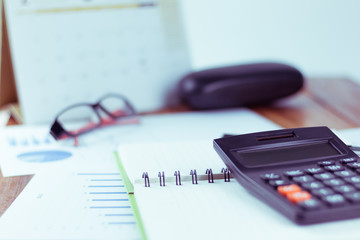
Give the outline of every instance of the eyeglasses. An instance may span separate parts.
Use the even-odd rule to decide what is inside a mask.
[[[138,119],[132,118],[128,118],[137,114],[133,107],[126,98],[118,94],[109,94],[102,97],[96,104],[82,103],[76,104],[68,107],[62,111],[56,116],[55,120],[50,129],[50,134],[57,140],[71,137],[75,138],[75,145],[77,145],[77,137],[82,134],[89,132],[97,128],[104,126],[118,124],[139,123]]]

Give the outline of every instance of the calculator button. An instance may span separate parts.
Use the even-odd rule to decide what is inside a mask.
[[[344,195],[346,199],[354,203],[360,203],[360,192],[351,192],[353,193],[348,193]]]
[[[311,191],[311,190],[323,188],[324,186],[324,184],[320,182],[316,181],[315,182],[303,183],[300,185],[304,188]]]
[[[286,196],[290,202],[296,203],[301,202],[306,200],[311,199],[311,194],[305,191],[299,191],[301,192],[297,192],[291,193]]]
[[[321,188],[323,189],[314,190],[313,189],[312,194],[318,197],[322,197],[334,194],[334,191],[332,189],[328,188]]]
[[[289,185],[289,182],[284,180],[270,180],[269,183],[270,185],[276,187],[285,185]]]
[[[303,176],[304,174],[304,172],[300,170],[292,170],[284,172],[284,176],[285,175],[289,177],[294,177]]]
[[[294,177],[292,180],[297,183],[306,183],[315,181],[315,179],[313,177],[309,176],[300,176],[298,177]]]
[[[360,162],[353,162],[355,163],[350,163],[346,164],[346,166],[352,169],[359,169],[360,167]]]
[[[319,180],[327,180],[335,178],[335,176],[331,173],[322,173],[320,174],[315,174],[314,177],[315,178]]]
[[[298,192],[302,191],[301,190],[301,189],[298,185],[294,184],[289,185],[279,186],[277,189],[280,194],[285,196],[291,193]]]
[[[344,197],[342,195],[338,194],[333,194],[335,195],[330,195],[325,197],[324,196],[322,200],[327,204],[331,206],[341,206],[345,205],[346,201]]]
[[[358,160],[355,158],[343,158],[345,159],[341,159],[340,162],[344,164],[349,163],[355,162]]]
[[[267,173],[261,176],[262,179],[267,181],[272,180],[277,180],[281,179],[280,175],[273,173]]]
[[[332,179],[324,181],[324,184],[328,186],[333,187],[344,185],[345,185],[345,182],[343,180],[339,179]]]
[[[358,176],[354,176],[352,177],[344,178],[345,181],[349,183],[355,184],[360,183],[360,177]]]
[[[313,199],[309,199],[301,202],[298,202],[298,206],[299,206],[306,210],[315,210],[321,208],[322,205],[320,201],[317,200],[312,198]]]
[[[324,173],[324,170],[321,168],[309,168],[305,170],[305,172],[312,175],[315,174]]]
[[[333,161],[322,161],[317,163],[319,164],[317,165],[322,166],[328,166],[333,165],[336,163]]]
[[[325,166],[324,169],[328,171],[335,172],[344,170],[344,167],[339,165],[332,165],[328,166]]]
[[[345,178],[346,177],[350,177],[355,176],[355,173],[351,172],[353,171],[346,170],[342,170],[344,171],[339,171],[334,173],[335,176],[336,174],[336,176]]]
[[[349,193],[357,191],[356,190],[353,186],[347,185],[341,185],[343,186],[339,186],[332,188],[337,192],[342,194]]]

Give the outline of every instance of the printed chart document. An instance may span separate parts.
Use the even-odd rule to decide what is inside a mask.
[[[43,171],[50,166],[57,166],[69,164],[72,165],[77,164],[79,161],[83,163],[82,158],[79,157],[79,153],[74,147],[68,146],[62,146],[57,143],[49,133],[49,126],[26,126],[20,125],[18,126],[10,126],[0,129],[0,144],[1,148],[0,153],[0,162],[2,174],[5,177],[12,176],[33,174],[39,171]]]
[[[138,227],[135,220],[134,211],[131,207],[127,193],[124,187],[122,177],[117,170],[117,168],[100,165],[90,165],[79,168],[55,168],[51,171],[42,172],[35,175],[28,185],[4,214],[0,219],[0,239],[100,239],[141,239]]]
[[[0,152],[1,168],[9,174],[35,174],[32,180],[15,201],[0,219],[0,239],[136,239],[141,237],[142,232],[138,230],[139,226],[135,213],[126,191],[123,176],[119,175],[119,171],[114,153],[117,147],[141,144],[160,142],[166,144],[173,142],[178,143],[175,148],[169,145],[169,149],[174,149],[175,157],[179,147],[184,147],[184,153],[192,149],[180,142],[190,143],[205,139],[204,147],[205,151],[211,151],[212,157],[203,159],[215,168],[215,163],[220,167],[224,166],[211,149],[211,141],[225,133],[239,133],[264,130],[278,129],[278,126],[253,112],[246,109],[241,108],[232,110],[196,112],[173,114],[166,114],[141,117],[139,124],[116,126],[102,128],[80,137],[79,142],[79,147],[73,147],[73,140],[56,142],[48,138],[48,126],[19,126],[2,129],[0,136]],[[148,161],[147,147],[141,156],[142,163]],[[74,154],[64,159],[64,153],[58,154],[55,150]],[[196,153],[200,160],[203,156],[202,147]],[[143,172],[144,166],[138,164],[139,169]],[[192,167],[197,164],[189,158]],[[16,231],[19,226],[24,226],[21,231]],[[44,154],[45,149],[52,152]],[[128,153],[126,149],[124,156]]]
[[[111,92],[124,94],[138,111],[147,111],[156,109],[172,101],[170,94],[179,78],[190,71],[190,62],[178,4],[178,0],[94,0],[90,1],[78,0],[32,0],[28,1],[20,0],[4,0],[9,40],[17,90],[25,123],[48,123],[53,120],[56,114],[69,105],[80,102],[94,102],[104,95]],[[43,111],[37,111],[40,106]]]
[[[159,181],[150,182],[150,187],[145,187],[145,183],[141,173],[147,171],[151,179],[159,179],[157,173],[164,171],[166,176],[174,176],[174,172],[181,169],[181,177],[189,176],[191,170],[197,168],[199,174],[204,174],[204,168],[211,168],[217,174],[224,164],[212,148],[210,141],[197,141],[199,142],[155,143],[137,145],[119,146],[120,161],[133,185],[133,189],[146,235],[150,239],[236,239],[240,238],[249,239],[290,239],[311,239],[315,240],[324,239],[357,239],[360,235],[360,219],[349,220],[305,226],[298,226],[249,193],[233,179],[226,183],[223,179],[218,179],[211,183],[207,181],[198,181],[198,184],[192,184],[192,181],[182,181],[182,185],[176,185],[176,181],[167,181],[164,186],[160,186]]]
[[[210,111],[170,114],[152,115],[140,117],[140,124],[122,125],[118,125],[101,128],[79,137],[79,146],[74,148],[74,140],[70,139],[63,141],[55,141],[49,134],[49,125],[31,126],[13,126],[0,129],[0,163],[3,176],[29,175],[45,170],[50,166],[76,165],[81,167],[87,164],[95,164],[99,161],[109,164],[115,164],[113,153],[119,145],[133,143],[137,143],[179,141],[184,141],[200,139],[212,139],[220,137],[225,133],[237,133],[245,130],[249,132],[253,131],[271,129],[279,129],[277,125],[267,120],[255,113],[244,108],[239,109],[216,111]],[[79,154],[82,158],[77,157]]]

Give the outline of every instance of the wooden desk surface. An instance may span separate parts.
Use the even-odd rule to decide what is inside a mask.
[[[314,126],[326,126],[337,129],[343,129],[355,127],[360,127],[360,85],[346,79],[311,79],[306,82],[305,88],[299,93],[294,96],[283,100],[271,106],[261,107],[255,107],[251,109],[255,111],[285,128],[305,127]],[[6,177],[5,179],[0,173],[0,215],[2,215],[28,183],[33,176]],[[176,109],[167,109],[155,112],[156,113],[187,111],[187,107],[183,107]]]

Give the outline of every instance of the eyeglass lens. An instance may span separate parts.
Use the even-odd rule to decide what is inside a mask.
[[[94,110],[91,105],[77,105],[69,109],[61,114],[58,118],[58,122],[61,124],[65,131],[75,135],[80,133],[97,127],[101,122],[101,120],[97,113]]]
[[[65,131],[73,135],[77,135],[84,132],[91,130],[103,124],[111,124],[117,118],[132,115],[134,114],[134,110],[122,97],[114,95],[110,95],[101,99],[97,105],[83,104],[76,105],[68,109],[61,114],[57,119]]]
[[[99,103],[102,108],[109,114],[116,118],[126,116],[133,114],[133,109],[131,109],[125,100],[116,96],[108,96],[102,99],[101,99]]]

